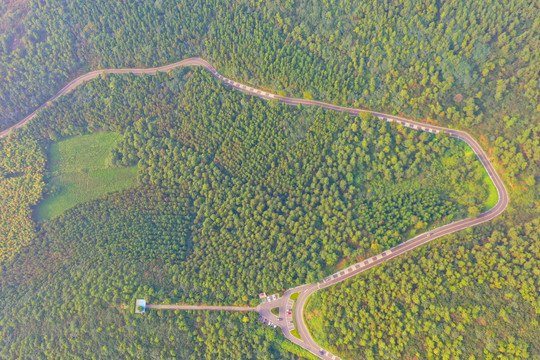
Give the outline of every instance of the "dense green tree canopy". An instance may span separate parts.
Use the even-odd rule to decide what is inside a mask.
[[[318,341],[347,359],[400,358],[447,359],[455,358],[494,359],[498,358],[533,359],[540,355],[540,344],[537,337],[539,320],[535,307],[537,303],[539,241],[537,229],[540,225],[537,219],[522,225],[514,226],[507,232],[493,229],[488,237],[484,237],[486,226],[464,234],[452,235],[445,241],[409,254],[337,286],[315,294],[308,306],[308,323]]]
[[[291,108],[226,90],[208,74],[193,68],[155,76],[108,76],[92,81],[43,111],[25,128],[0,141],[0,358],[125,358],[292,359],[290,344],[240,315],[149,312],[145,318],[132,315],[133,300],[140,295],[156,302],[246,303],[243,297],[315,280],[345,263],[377,253],[431,227],[479,213],[494,200],[487,180],[472,152],[451,137],[418,133],[400,126],[313,109]],[[318,307],[324,317],[325,344],[346,355],[445,357],[476,356],[535,357],[539,345],[527,334],[538,325],[531,308],[537,302],[538,264],[536,229],[540,151],[539,122],[539,30],[538,3],[522,0],[498,2],[477,0],[320,1],[186,0],[131,1],[33,0],[0,3],[0,129],[8,128],[40,105],[76,75],[98,68],[159,66],[191,56],[205,57],[225,76],[283,94],[396,113],[472,132],[486,149],[509,188],[512,202],[506,214],[489,225],[430,245],[404,259],[355,279],[340,287],[326,291],[329,299]],[[80,205],[45,223],[35,223],[31,209],[51,189],[44,177],[50,143],[69,136],[111,130],[123,135],[108,160],[117,166],[138,165],[140,186]],[[333,314],[331,307],[339,300],[351,303]],[[368,328],[367,319],[378,317],[381,326]],[[479,294],[491,300],[488,306],[478,299]]]
[[[483,206],[489,194],[483,187],[484,177],[479,163],[456,138],[417,132],[394,124],[378,121],[370,115],[360,118],[309,108],[296,108],[254,98],[226,88],[201,69],[182,69],[165,75],[134,77],[117,75],[98,79],[77,90],[41,113],[28,126],[2,142],[7,152],[22,146],[20,158],[25,158],[25,150],[44,162],[44,152],[16,140],[28,138],[29,144],[47,149],[50,143],[66,136],[111,129],[124,134],[111,153],[109,161],[118,166],[138,164],[140,186],[79,205],[38,226],[24,251],[13,248],[0,273],[3,307],[0,312],[10,340],[5,344],[5,354],[10,358],[27,350],[27,339],[52,334],[45,343],[55,348],[48,355],[66,356],[57,346],[67,347],[81,356],[97,341],[95,323],[80,334],[88,346],[54,334],[59,330],[63,334],[94,311],[107,320],[107,335],[114,337],[117,331],[128,333],[134,320],[124,309],[131,306],[136,297],[147,297],[151,302],[251,303],[260,291],[273,291],[319,279],[332,270],[341,258],[361,258],[390,248],[416,232],[466,216],[471,206]],[[117,354],[110,346],[120,347],[118,351],[132,352],[137,341],[150,352],[153,340],[142,340],[134,334],[123,346],[112,343],[104,353]],[[47,327],[33,327],[32,335],[23,335],[22,329],[46,319]],[[207,356],[217,350],[207,344],[208,348],[189,350]],[[34,318],[24,315],[28,309],[42,306]],[[30,183],[38,189],[38,197],[43,189],[43,182]],[[176,343],[162,346],[179,351]],[[266,345],[275,348],[280,340]],[[271,354],[280,354],[279,350],[268,350]],[[34,166],[39,176],[42,168]],[[24,207],[29,212],[30,201]]]

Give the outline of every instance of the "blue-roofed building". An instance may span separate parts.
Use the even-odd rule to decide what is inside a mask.
[[[146,307],[146,300],[144,299],[136,299],[136,303],[135,312],[136,314],[140,314],[145,313]]]

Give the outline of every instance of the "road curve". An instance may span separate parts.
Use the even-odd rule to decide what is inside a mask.
[[[338,357],[319,347],[310,334],[304,321],[304,307],[309,296],[319,290],[336,284],[438,238],[491,220],[504,212],[509,203],[508,193],[502,181],[489,160],[486,154],[472,136],[465,132],[417,122],[401,117],[368,110],[344,107],[319,101],[302,99],[280,96],[239,83],[222,76],[206,60],[199,58],[189,58],[179,62],[159,67],[143,69],[110,69],[96,70],[78,77],[70,82],[48,101],[40,106],[36,110],[16,124],[0,133],[0,137],[7,136],[12,129],[20,128],[30,120],[35,117],[39,110],[51,105],[53,101],[68,93],[80,85],[103,74],[121,74],[125,73],[154,75],[158,72],[165,72],[179,67],[190,66],[201,66],[227,85],[248,94],[270,100],[274,99],[282,103],[292,105],[317,106],[329,110],[348,113],[355,116],[363,112],[371,113],[382,121],[397,122],[403,126],[418,130],[437,134],[442,132],[466,142],[475,153],[497,189],[498,195],[498,203],[492,208],[473,219],[469,218],[457,221],[419,235],[391,249],[387,250],[376,256],[352,265],[329,276],[315,284],[307,284],[297,288],[301,292],[295,304],[295,311],[294,316],[297,328],[303,340],[298,339],[289,332],[286,326],[281,326],[285,337],[289,340],[309,351],[321,359],[339,359]],[[260,306],[253,308],[210,306],[172,305],[149,305],[146,307],[157,309],[192,310],[249,311],[270,312]],[[294,292],[287,290],[285,300]]]
[[[312,337],[304,320],[304,307],[309,297],[315,292],[346,280],[391,259],[401,255],[438,238],[491,220],[504,212],[509,202],[508,193],[502,181],[489,161],[484,151],[470,135],[461,131],[444,129],[449,135],[463,140],[473,149],[496,187],[498,194],[498,203],[492,208],[473,219],[468,218],[454,222],[419,235],[376,256],[361,261],[325,278],[302,292],[297,301],[295,308],[295,319],[298,331],[306,344],[304,347],[322,359],[340,359],[327,351],[320,348]],[[419,124],[409,120],[382,114],[373,113],[377,116],[411,124]],[[422,126],[429,129],[438,127],[423,125]]]
[[[20,128],[30,120],[34,118],[40,110],[48,106],[58,98],[70,92],[80,85],[97,77],[106,74],[134,74],[138,75],[143,74],[154,75],[158,72],[166,72],[180,67],[191,66],[202,66],[213,74],[217,73],[213,67],[206,61],[200,58],[189,58],[178,62],[154,68],[110,69],[105,69],[92,71],[78,77],[67,84],[51,98],[45,103],[40,106],[22,120],[10,127],[0,132],[0,137],[4,137],[8,135],[12,129]]]

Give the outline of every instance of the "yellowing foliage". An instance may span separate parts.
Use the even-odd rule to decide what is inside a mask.
[[[44,184],[42,176],[45,165],[45,158],[43,153],[36,141],[22,134],[18,133],[0,141],[0,262],[7,258],[22,246],[30,242],[35,236],[35,225],[31,215],[31,206],[35,205],[42,195]]]

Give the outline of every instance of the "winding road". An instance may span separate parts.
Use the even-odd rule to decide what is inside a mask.
[[[382,121],[396,122],[403,126],[418,130],[437,134],[443,132],[468,144],[475,153],[490,177],[498,192],[498,202],[494,207],[475,218],[463,219],[419,235],[395,247],[385,251],[378,255],[361,261],[337,272],[314,284],[307,284],[286,291],[283,297],[276,301],[259,305],[255,308],[241,307],[216,306],[168,305],[148,305],[147,308],[156,309],[191,310],[230,311],[257,311],[264,317],[270,320],[281,328],[285,337],[292,342],[302,347],[321,359],[339,359],[337,356],[321,348],[313,339],[304,320],[304,307],[309,297],[315,292],[343,281],[381,264],[438,238],[491,220],[504,212],[509,202],[508,193],[502,181],[489,160],[486,154],[476,141],[466,132],[425,124],[396,116],[362,109],[348,108],[314,100],[309,100],[280,96],[239,83],[224,77],[215,70],[210,63],[200,58],[190,58],[179,62],[155,68],[139,69],[109,69],[92,71],[71,81],[47,102],[16,124],[0,133],[0,137],[6,136],[14,129],[19,128],[35,117],[40,110],[50,105],[54,101],[82,84],[103,74],[121,74],[125,73],[154,75],[158,72],[166,72],[179,67],[190,66],[201,66],[227,85],[248,94],[270,100],[276,100],[282,103],[292,105],[315,106],[330,110],[348,113],[357,117],[362,112],[371,113]],[[289,296],[295,293],[300,293],[294,305],[294,321],[286,317],[289,307],[293,303]],[[274,307],[279,307],[280,313],[279,319],[269,311]],[[290,329],[295,326],[302,339],[298,338],[292,334]]]

